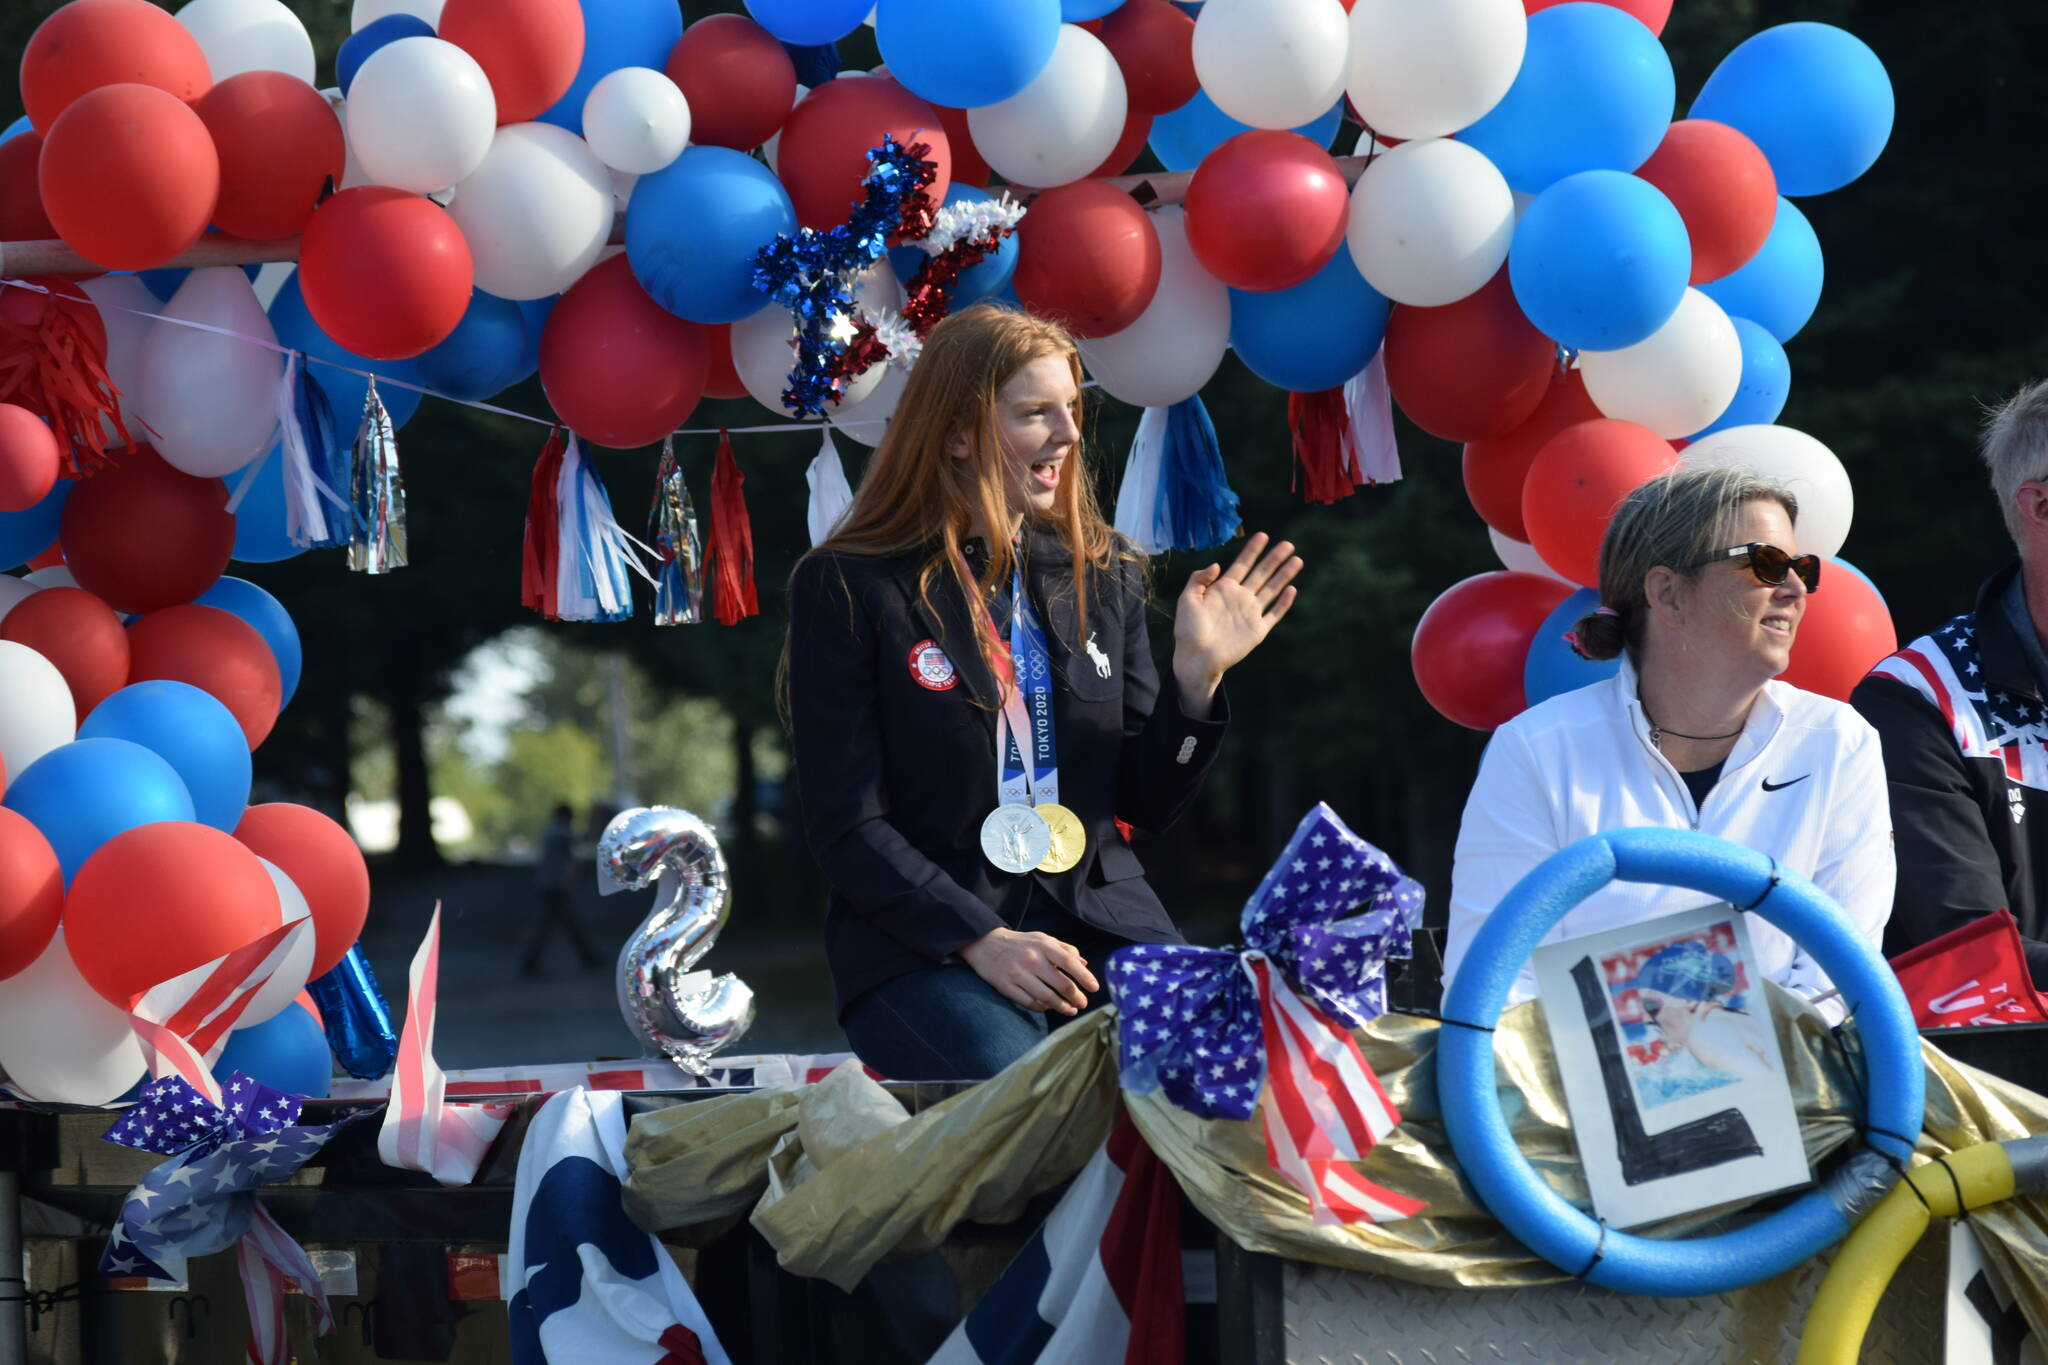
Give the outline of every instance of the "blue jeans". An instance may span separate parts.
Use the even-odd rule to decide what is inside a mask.
[[[993,1076],[1046,1038],[1050,1029],[1069,1021],[1068,1016],[1030,1011],[1009,1001],[964,963],[944,963],[896,977],[866,992],[847,1007],[840,1022],[859,1059],[894,1081],[979,1081]],[[1049,934],[1077,946],[1100,983],[1110,951],[1125,942],[1067,914],[1041,894],[1035,894],[1019,928]],[[1090,995],[1090,1008],[1107,998],[1106,988]]]

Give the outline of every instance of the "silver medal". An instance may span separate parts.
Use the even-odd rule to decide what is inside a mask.
[[[1004,872],[1019,874],[1032,870],[1045,860],[1051,850],[1052,832],[1045,818],[1029,805],[1004,804],[992,811],[984,821],[980,832],[981,846],[989,861]]]

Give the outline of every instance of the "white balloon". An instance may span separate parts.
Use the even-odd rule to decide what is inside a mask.
[[[311,925],[253,998],[236,1027],[246,1027],[269,1020],[291,1004],[306,984],[316,945]],[[309,904],[288,875],[269,860],[259,858],[278,894],[282,925],[310,917]]]
[[[1386,136],[1404,140],[1443,137],[1466,127],[1487,113],[1508,91],[1520,69],[1527,40],[1527,20],[1521,0],[1357,0],[1350,14],[1351,58],[1347,93],[1364,123]]]
[[[35,590],[57,587],[77,588],[78,584],[71,570],[66,565],[55,565],[33,571],[23,577],[21,581],[28,584]]]
[[[372,183],[367,173],[363,169],[355,151],[352,139],[347,135],[347,101],[338,88],[326,88],[321,91],[328,101],[344,131],[345,155],[344,173],[336,189],[354,188]]]
[[[883,372],[873,391],[857,403],[841,406],[830,418],[831,427],[861,444],[871,448],[879,445],[886,433],[908,381],[909,370],[893,364],[881,366]]]
[[[121,415],[132,437],[146,441],[148,433],[139,427],[134,402],[142,343],[153,323],[146,314],[161,314],[163,303],[133,274],[95,276],[80,282],[80,287],[93,302],[107,331],[107,371],[121,394],[119,402]],[[112,436],[112,423],[103,417],[102,428]]]
[[[1483,153],[1450,139],[1431,139],[1397,145],[1370,162],[1351,195],[1347,239],[1352,258],[1368,284],[1396,303],[1427,307],[1443,306],[1467,297],[1492,279],[1507,257],[1515,225],[1513,194],[1503,176]]]
[[[615,205],[619,212],[624,212],[629,206],[632,193],[640,177],[634,174],[613,170],[609,172]]]
[[[1668,439],[1689,436],[1717,420],[1737,394],[1743,368],[1740,337],[1722,308],[1699,289],[1688,288],[1673,316],[1651,336],[1631,346],[1609,351],[1581,350],[1578,364],[1589,396],[1605,416],[1635,422]]]
[[[1854,509],[1853,490],[1846,470],[1832,450],[1810,435],[1786,426],[1757,424],[1724,429],[1701,439],[1679,454],[1680,468],[1744,467],[1787,488],[1800,505],[1794,524],[1798,552],[1837,556],[1850,531]]]
[[[1138,319],[1121,332],[1077,342],[1089,372],[1112,397],[1141,407],[1167,406],[1195,395],[1216,372],[1229,345],[1231,314],[1228,289],[1202,269],[1187,242],[1183,209],[1169,205],[1152,214],[1161,249],[1159,289]]]
[[[780,304],[772,304],[753,315],[731,325],[730,340],[735,370],[749,394],[772,412],[786,416],[795,415],[781,402],[781,393],[788,385],[790,372],[795,362],[795,332],[791,312]],[[834,413],[853,407],[875,391],[889,365],[885,361],[872,366],[848,384],[840,401],[827,409]],[[886,257],[863,277],[869,278],[877,271],[890,271]],[[900,285],[895,296],[901,300]]]
[[[609,168],[634,174],[648,174],[666,167],[680,154],[689,138],[692,116],[685,96],[665,73],[644,67],[623,67],[604,76],[590,90],[583,108],[583,135],[597,155]]]
[[[495,98],[485,72],[465,50],[437,38],[409,37],[387,44],[371,54],[360,66],[345,102],[347,142],[372,182],[425,194],[459,183],[476,170],[492,147],[498,119]]]
[[[315,78],[315,47],[301,21],[279,0],[189,0],[174,16],[194,37],[207,59],[215,84],[248,71],[267,70],[283,72],[311,85]]]
[[[1290,129],[1322,117],[1342,95],[1349,73],[1350,26],[1341,0],[1211,0],[1197,17],[1192,43],[1193,65],[1203,90],[1223,113],[1254,128]]]
[[[44,1102],[98,1105],[112,1102],[143,1077],[148,1067],[127,1015],[97,994],[78,973],[61,927],[42,955],[0,986],[0,1071],[21,1094]]]
[[[1116,147],[1127,119],[1127,93],[1121,70],[1107,48],[1092,34],[1073,25],[1062,25],[1052,59],[1026,87],[1004,100],[966,112],[972,140],[988,164],[1013,184],[1049,188],[1085,178],[1102,165]]]
[[[237,266],[194,269],[164,309],[163,317],[198,323],[235,335],[226,335],[166,320],[153,323],[142,344],[135,407],[154,433],[153,443],[167,463],[197,477],[219,477],[240,468],[271,448],[278,427],[277,396],[283,357],[274,347],[276,336],[246,274]]]
[[[38,652],[15,641],[0,641],[0,762],[10,781],[44,754],[74,739],[78,719],[70,688],[57,668]]]
[[[1571,582],[1548,565],[1531,545],[1509,537],[1489,526],[1488,535],[1497,557],[1505,569],[1513,571],[1537,574],[1562,582]]]
[[[351,17],[351,31],[358,31],[379,19],[394,14],[410,14],[422,19],[430,26],[437,28],[445,0],[354,0]]]
[[[4,621],[10,610],[22,600],[40,590],[40,585],[29,583],[25,578],[0,573],[0,623]]]
[[[474,261],[476,287],[505,299],[528,300],[563,292],[594,264],[607,241],[616,214],[611,175],[587,144],[564,128],[531,121],[500,127],[483,162],[461,184],[448,210],[466,238]]]

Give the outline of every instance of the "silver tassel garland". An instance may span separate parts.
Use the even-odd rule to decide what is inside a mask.
[[[702,623],[703,618],[704,569],[702,540],[688,488],[673,450],[673,437],[665,438],[649,522],[649,537],[659,558],[654,623],[661,626]]]
[[[362,422],[352,451],[350,489],[351,522],[348,561],[350,570],[379,574],[407,566],[406,505],[394,427],[378,394],[374,376],[367,384]]]

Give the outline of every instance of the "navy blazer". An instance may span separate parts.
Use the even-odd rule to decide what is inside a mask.
[[[1005,874],[986,860],[978,835],[996,801],[996,681],[977,651],[969,603],[949,576],[934,581],[932,608],[918,594],[919,554],[885,558],[814,552],[799,563],[789,587],[789,692],[794,756],[808,843],[830,883],[825,945],[839,1010],[887,979],[940,962],[997,927],[1018,925],[1033,881],[1075,916],[1116,936],[1143,943],[1182,940],[1115,822],[1153,831],[1173,824],[1196,794],[1228,722],[1220,688],[1211,720],[1183,716],[1172,678],[1161,688],[1147,638],[1143,564],[1129,561],[1091,575],[1085,633],[1075,599],[1071,557],[1053,533],[1034,528],[1025,539],[1025,582],[1046,629],[1055,677],[1054,704],[1061,799],[1087,830],[1088,847],[1079,865],[1064,873]]]

